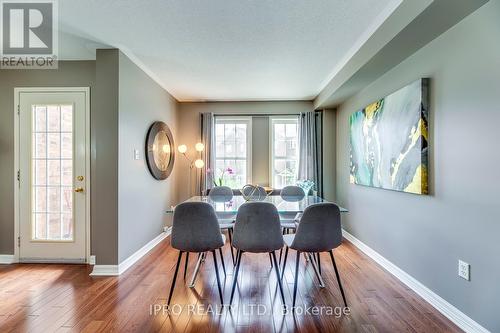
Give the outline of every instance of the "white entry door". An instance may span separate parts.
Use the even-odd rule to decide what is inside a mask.
[[[88,88],[75,88],[74,90],[58,89],[46,89],[41,91],[25,89],[17,89],[19,125],[19,213],[19,261],[24,262],[86,262],[87,244],[87,195],[87,185],[90,184],[87,171],[88,147],[87,115],[88,109]]]

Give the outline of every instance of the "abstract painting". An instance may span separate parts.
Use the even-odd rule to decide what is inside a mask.
[[[383,98],[350,115],[350,183],[398,191],[420,194],[428,194],[428,79],[420,79]]]

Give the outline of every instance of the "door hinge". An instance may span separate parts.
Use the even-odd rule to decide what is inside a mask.
[[[20,181],[20,170],[18,170],[17,173],[17,179],[19,183]]]
[[[17,114],[20,115],[20,105],[18,105],[17,108]]]
[[[18,247],[20,247],[21,243],[20,237],[18,237]]]

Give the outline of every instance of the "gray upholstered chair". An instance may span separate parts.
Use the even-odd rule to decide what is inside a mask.
[[[295,281],[293,299],[293,307],[295,307],[296,296],[297,290],[298,270],[301,253],[314,253],[318,255],[322,252],[329,252],[342,296],[345,306],[347,306],[347,303],[337,267],[335,261],[332,250],[340,245],[342,241],[342,234],[339,207],[332,203],[320,203],[309,206],[305,210],[298,226],[295,234],[283,235],[286,247],[281,278],[283,278],[289,248],[293,249],[297,251],[295,270]]]
[[[235,264],[235,259],[232,247],[232,235],[235,217],[235,214],[231,213],[216,213],[217,215],[221,231],[222,230],[226,230],[228,235],[231,254],[233,265]],[[231,188],[226,186],[218,186],[211,188],[208,195],[211,200],[215,202],[220,202],[224,203],[229,202],[233,199],[233,192]]]
[[[221,286],[216,255],[216,250],[219,250],[224,270],[225,270],[221,249],[225,242],[225,237],[221,234],[218,220],[213,208],[209,203],[201,202],[186,202],[178,205],[174,210],[172,231],[171,236],[171,244],[172,248],[179,250],[179,254],[173,279],[168,299],[167,306],[169,305],[172,297],[179,268],[183,252],[188,256],[192,252],[202,254],[209,251],[212,252],[221,303],[224,305]],[[186,271],[188,257],[186,257],[186,262],[185,269]]]
[[[234,277],[230,301],[231,305],[234,294],[241,262],[242,254],[246,252],[253,253],[269,253],[272,257],[283,304],[285,306],[285,302],[282,284],[279,274],[279,270],[276,258],[275,251],[283,248],[283,237],[281,231],[279,216],[276,208],[272,203],[256,201],[258,202],[248,202],[240,206],[236,219],[234,230],[233,246],[237,249],[237,262]]]
[[[242,189],[242,193],[244,197],[249,197],[253,200],[264,200],[267,196],[267,194],[265,190],[262,186],[244,185],[246,186]]]
[[[301,187],[292,185],[290,186],[286,186],[281,190],[280,195],[284,201],[295,202],[303,200],[305,196],[304,191]],[[290,214],[282,213],[280,215],[281,221],[281,225],[284,229],[288,229],[295,230],[296,226],[297,214]]]
[[[288,185],[290,186],[286,186],[281,190],[280,194],[282,197],[286,197],[291,201],[299,201],[303,199],[305,195],[304,191],[301,187],[294,185]]]
[[[295,202],[303,200],[305,196],[304,190],[300,186],[290,185],[285,187],[280,191],[280,195],[283,200],[291,202]],[[296,224],[301,215],[302,214],[288,213],[280,213],[280,218],[283,234],[287,234],[291,232],[295,232],[296,228]],[[280,249],[279,262],[281,262],[282,255],[282,251]]]
[[[226,186],[217,186],[212,188],[211,188],[209,192],[209,197],[217,201],[225,202],[230,201],[233,197],[233,192],[231,188]]]

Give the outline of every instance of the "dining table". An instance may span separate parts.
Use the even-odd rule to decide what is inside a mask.
[[[235,195],[231,198],[211,196],[194,196],[183,202],[205,202],[210,204],[218,215],[227,217],[231,215],[235,217],[240,207],[247,202],[254,201],[268,202],[272,204],[276,207],[279,214],[290,216],[303,213],[306,208],[314,204],[323,203],[328,203],[329,201],[318,196],[313,195],[296,197],[295,196],[285,197],[278,195],[268,195],[261,198],[255,197],[250,200],[240,195]],[[306,259],[311,262],[319,282],[319,287],[324,287],[324,283],[318,266],[312,254],[307,254]],[[202,253],[199,257],[189,285],[193,289],[200,266],[205,257]],[[175,210],[175,206],[172,207],[165,212],[168,214],[173,214]],[[348,213],[348,209],[339,206],[340,213]]]
[[[283,214],[303,213],[303,212],[308,206],[319,203],[324,203],[331,202],[318,196],[312,196],[314,195],[299,197],[290,197],[284,198],[279,195],[268,195],[267,197],[252,199],[252,201],[259,201],[272,203],[277,209],[278,213]],[[185,202],[206,202],[213,206],[216,213],[230,214],[232,213],[237,214],[239,207],[249,201],[241,195],[236,195],[228,200],[221,198],[206,196],[194,196],[186,200]],[[348,213],[347,209],[339,206],[340,212],[343,213]],[[176,207],[171,207],[167,212],[168,214],[172,214]]]

